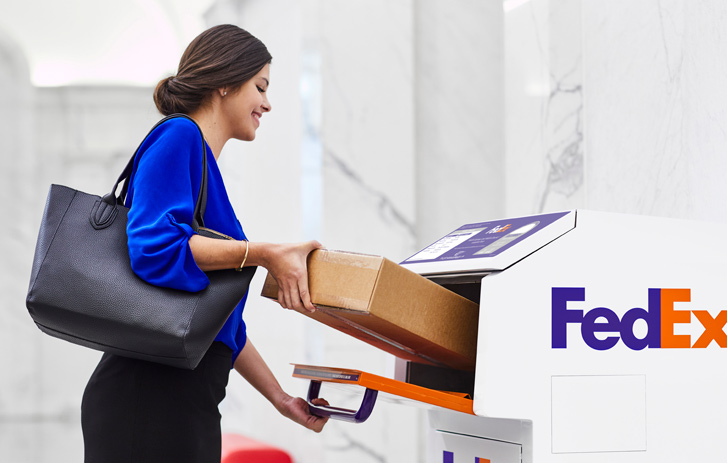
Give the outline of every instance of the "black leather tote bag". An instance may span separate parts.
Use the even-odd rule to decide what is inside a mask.
[[[246,266],[241,272],[233,269],[207,272],[210,282],[206,289],[195,293],[154,286],[139,278],[132,270],[128,251],[126,230],[128,209],[123,206],[138,148],[109,194],[102,198],[59,185],[52,185],[49,192],[36,246],[26,304],[31,316],[41,331],[70,342],[106,352],[182,368],[195,369],[230,314],[245,295],[256,268]],[[206,206],[207,180],[207,160],[202,141],[203,172],[200,190],[195,207],[193,229],[202,235],[222,239],[232,239],[204,227],[203,217]],[[187,117],[183,115],[173,115],[163,119],[153,128],[173,117]],[[123,180],[120,196],[114,196]]]

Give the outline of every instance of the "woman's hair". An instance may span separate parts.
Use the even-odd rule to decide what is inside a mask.
[[[204,31],[190,43],[181,58],[176,76],[167,77],[158,83],[154,92],[154,101],[159,111],[164,115],[176,113],[192,113],[202,105],[213,91],[225,87],[235,90],[258,73],[265,65],[271,62],[272,57],[263,43],[248,32],[234,25],[219,25]]]

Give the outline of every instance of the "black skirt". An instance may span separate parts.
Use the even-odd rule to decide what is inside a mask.
[[[105,353],[91,377],[84,393],[82,405],[82,424],[85,452],[85,463],[157,463],[162,462],[219,463],[221,458],[221,432],[218,406],[224,397],[232,360],[232,350],[223,343],[215,342],[195,370],[185,370]]]

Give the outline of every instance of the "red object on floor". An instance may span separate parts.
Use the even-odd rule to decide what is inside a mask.
[[[235,434],[222,434],[222,454],[221,463],[293,463],[291,456],[283,450],[241,435]]]

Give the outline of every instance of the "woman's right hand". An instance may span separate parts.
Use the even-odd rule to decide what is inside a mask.
[[[284,416],[312,431],[320,433],[329,419],[328,417],[320,417],[312,414],[308,403],[302,398],[289,396],[275,407]],[[312,401],[314,405],[321,406],[326,406],[330,404],[325,399],[317,398]]]
[[[290,244],[267,244],[262,264],[276,281],[279,288],[278,301],[282,307],[302,312],[306,311],[311,313],[316,310],[311,300],[308,285],[307,257],[313,250],[323,248],[322,244],[316,241]],[[256,242],[251,244],[255,246]]]

